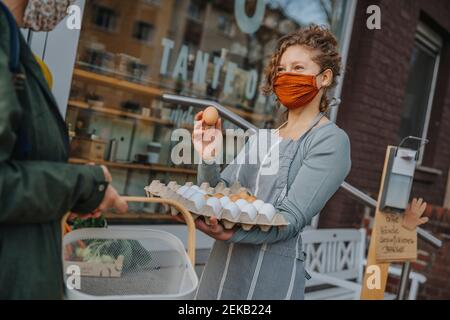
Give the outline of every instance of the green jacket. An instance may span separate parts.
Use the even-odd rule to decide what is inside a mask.
[[[61,218],[69,211],[80,213],[92,212],[101,203],[107,185],[101,168],[97,166],[79,166],[67,164],[69,143],[67,128],[58,110],[57,105],[39,67],[25,41],[20,34],[20,69],[27,76],[23,90],[15,90],[9,68],[10,42],[9,29],[5,13],[0,10],[0,299],[61,299],[63,294],[63,285]]]

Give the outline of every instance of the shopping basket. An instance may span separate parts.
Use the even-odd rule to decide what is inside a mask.
[[[66,292],[66,298],[72,300],[85,300],[98,299],[102,300],[133,299],[163,300],[170,299],[193,299],[198,286],[198,278],[194,270],[195,262],[195,224],[190,212],[178,202],[167,199],[139,197],[123,197],[128,202],[157,203],[166,205],[177,210],[184,216],[188,230],[188,243],[187,254],[182,242],[175,236],[167,232],[149,229],[123,227],[111,229],[107,228],[92,228],[75,230],[65,235],[63,239],[63,258]]]

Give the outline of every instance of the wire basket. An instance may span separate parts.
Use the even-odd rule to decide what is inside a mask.
[[[195,261],[195,226],[192,218],[187,210],[176,202],[152,198],[131,198],[124,198],[129,202],[153,202],[164,203],[176,207],[186,218],[188,229],[188,255],[181,241],[173,235],[167,232],[149,229],[126,227],[110,229],[100,228],[80,229],[66,234],[63,240],[64,266],[66,290],[66,298],[78,300],[105,299],[111,300],[120,299],[145,299],[154,300],[177,299],[193,299],[198,285],[198,279],[194,269]]]

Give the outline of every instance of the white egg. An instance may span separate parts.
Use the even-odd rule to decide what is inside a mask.
[[[247,213],[251,220],[254,220],[256,218],[257,214],[257,210],[253,204],[252,203],[248,203],[242,210],[243,213]]]
[[[206,204],[213,208],[214,213],[215,213],[217,217],[218,215],[222,209],[222,205],[219,199],[214,197],[210,197],[206,202]]]
[[[174,181],[171,181],[167,186],[169,189],[174,190],[177,186],[178,188],[178,184]]]
[[[188,189],[189,191],[189,187],[187,186],[183,186],[181,187],[176,191],[179,195],[183,195]]]
[[[235,203],[240,209],[241,211],[248,203],[249,202],[243,199],[240,199],[235,202]]]
[[[193,197],[199,195],[197,194],[201,194],[197,191],[193,192],[195,193],[190,194],[187,198],[188,199],[192,199]],[[203,197],[205,196],[203,195],[202,195]]]
[[[189,200],[193,201],[195,204],[196,209],[199,210],[206,204],[206,201],[203,194],[199,192],[197,192],[195,193],[189,197]]]
[[[266,203],[260,208],[259,213],[265,215],[268,219],[270,221],[272,220],[276,212],[276,210],[272,204],[268,203]]]
[[[220,198],[220,200],[222,207],[224,207],[230,202],[231,202],[230,198],[227,196],[223,196],[225,197]]]
[[[207,182],[205,182],[200,185],[200,189],[205,190],[207,190],[210,186],[211,185]]]
[[[183,197],[187,198],[188,200],[193,194],[197,193],[197,190],[192,188],[189,188],[184,194],[183,192]]]
[[[255,208],[259,211],[264,204],[265,204],[264,201],[257,199],[259,200],[256,200],[252,203]]]
[[[224,208],[225,209],[229,210],[230,213],[233,218],[237,218],[238,217],[240,213],[240,209],[239,208],[236,204],[236,203],[230,201]]]

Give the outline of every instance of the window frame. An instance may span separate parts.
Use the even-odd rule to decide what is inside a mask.
[[[115,10],[109,6],[104,4],[95,4],[94,7],[94,12],[92,17],[91,24],[96,28],[105,32],[113,33],[117,32],[119,25],[118,26],[118,21],[119,13]],[[114,20],[112,21],[107,21],[111,24],[112,22],[113,26],[109,26],[107,27],[98,25],[97,22],[98,16],[98,12],[100,9],[109,10],[112,14],[109,18]]]
[[[420,22],[416,30],[414,41],[414,45],[427,52],[435,56],[435,60],[432,80],[428,97],[427,108],[423,125],[422,135],[419,138],[427,139],[431,115],[435,94],[440,63],[443,44],[442,39],[438,34],[422,22]],[[416,166],[422,166],[426,145],[423,143],[419,149],[419,157]]]
[[[154,34],[156,29],[154,24],[144,21],[140,20],[136,20],[133,25],[132,35],[133,39],[142,43],[148,44],[152,44],[154,41]],[[142,39],[137,37],[138,31],[142,31],[141,27],[143,26],[148,27],[149,34],[149,38],[147,39]]]

